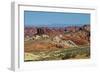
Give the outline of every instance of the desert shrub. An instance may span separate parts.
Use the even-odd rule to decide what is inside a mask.
[[[68,53],[62,57],[63,61],[65,59],[67,59],[71,58],[71,53]]]

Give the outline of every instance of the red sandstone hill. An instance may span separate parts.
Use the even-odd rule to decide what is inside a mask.
[[[64,34],[68,32],[76,32],[81,30],[84,31],[90,32],[90,25],[86,25],[82,26],[81,27],[79,26],[74,26],[62,27],[58,28],[54,27],[26,27],[24,28],[24,32],[25,38],[27,36],[31,36],[45,34],[51,36],[55,36],[61,34],[63,35]]]
[[[30,37],[35,35],[39,35],[42,36],[40,35],[45,34],[49,36],[49,37],[53,37],[57,36],[62,35],[61,39],[64,40],[70,40],[74,42],[75,44],[80,45],[89,44],[90,40],[90,25],[85,25],[81,26],[74,26],[62,27],[58,28],[54,27],[50,28],[52,27],[25,27],[24,30],[24,35],[25,37],[28,36]]]
[[[70,40],[77,44],[78,45],[83,45],[91,43],[90,42],[90,35],[88,34],[91,34],[85,31],[79,30],[81,31],[73,32],[75,33],[70,33],[66,35],[65,35],[61,38],[64,40]]]
[[[37,28],[33,27],[25,27],[24,30],[24,36],[32,36],[37,33]]]

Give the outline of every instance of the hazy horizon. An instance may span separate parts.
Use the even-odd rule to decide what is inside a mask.
[[[62,27],[68,27],[73,26],[80,27],[86,25],[91,25],[89,24],[76,25],[72,25],[70,24],[66,26],[60,25],[61,26],[53,25],[54,26],[47,25],[43,25],[37,26],[39,25],[35,26],[37,25],[24,25],[24,27],[59,27],[57,28]],[[52,25],[52,24],[51,23],[51,25]]]

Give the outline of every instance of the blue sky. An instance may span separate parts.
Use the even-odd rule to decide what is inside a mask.
[[[79,25],[90,24],[90,14],[80,13],[71,13],[57,12],[49,12],[35,11],[24,11],[24,25],[29,26],[27,25],[32,26],[51,26],[52,27],[57,26],[61,27],[73,25]]]

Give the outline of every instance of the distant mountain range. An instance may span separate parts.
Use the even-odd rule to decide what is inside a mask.
[[[62,27],[75,26],[79,26],[88,25],[90,24],[37,24],[39,25],[35,24],[33,25],[25,25],[25,27],[54,27],[58,28]]]
[[[82,26],[74,26],[60,27],[39,27],[29,26],[25,26],[24,29],[24,36],[28,36],[39,35],[46,34],[50,36],[54,36],[57,35],[62,34],[62,35],[68,32],[74,32],[82,30],[90,32],[90,25],[84,25]]]

